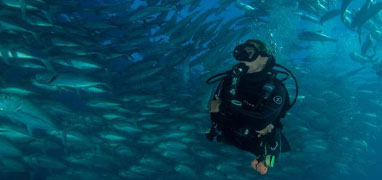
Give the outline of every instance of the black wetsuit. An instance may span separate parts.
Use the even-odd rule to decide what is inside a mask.
[[[226,143],[231,144],[241,149],[252,153],[257,156],[264,157],[265,155],[272,154],[276,156],[281,152],[286,152],[291,150],[285,136],[281,133],[282,125],[280,121],[281,114],[286,103],[289,103],[285,87],[280,81],[273,79],[271,74],[269,73],[272,68],[267,66],[262,72],[251,73],[244,74],[240,79],[236,91],[236,97],[242,102],[242,106],[236,106],[229,102],[229,90],[233,74],[229,73],[228,74],[219,85],[215,93],[222,101],[219,107],[219,113],[211,113],[211,119],[216,130],[220,132],[219,139]],[[270,82],[274,82],[274,89],[267,100],[263,100],[265,92],[263,88],[265,84]],[[259,138],[257,137],[258,133],[256,131],[262,130],[270,124],[274,124],[274,128],[271,133]]]

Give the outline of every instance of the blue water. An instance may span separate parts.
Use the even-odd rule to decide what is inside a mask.
[[[360,43],[358,32],[347,25],[337,16],[322,25],[301,19],[295,13],[302,13],[319,18],[329,10],[318,10],[317,14],[301,8],[308,1],[283,0],[267,1],[181,0],[145,0],[50,1],[24,1],[29,5],[38,8],[22,10],[22,1],[12,5],[7,0],[1,0],[0,6],[0,118],[0,180],[27,179],[40,180],[144,179],[171,180],[190,179],[302,179],[324,180],[380,179],[382,144],[382,82],[372,64],[382,62],[381,39],[372,34],[373,44],[366,54],[375,54],[367,63],[361,63],[351,58],[350,53],[361,54],[361,49],[368,35],[374,32],[382,32],[382,25],[377,15],[363,25]],[[297,102],[282,121],[285,135],[290,143],[292,151],[281,155],[274,168],[270,168],[266,175],[259,175],[250,165],[255,156],[229,145],[206,140],[204,133],[211,125],[207,106],[210,96],[216,85],[206,85],[205,80],[215,74],[229,70],[236,62],[232,56],[233,48],[248,39],[259,39],[267,44],[277,61],[292,71],[299,82],[299,96]],[[336,40],[319,42],[299,39],[298,34],[303,31],[320,32]],[[347,9],[354,14],[366,1],[353,1]],[[291,78],[285,82],[292,99],[295,95],[295,87]],[[330,10],[341,8],[342,0],[331,0]],[[40,19],[51,26],[41,26],[34,23],[33,19]],[[312,7],[318,8],[317,2],[327,7],[323,0],[310,2]],[[245,9],[239,2],[255,7],[256,11]],[[89,63],[98,67],[89,67],[84,64]],[[224,9],[219,9],[224,3],[228,3]],[[24,53],[31,57],[21,57]]]

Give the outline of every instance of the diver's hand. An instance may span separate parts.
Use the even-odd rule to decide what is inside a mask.
[[[210,127],[206,132],[205,134],[206,138],[210,141],[213,141],[213,139],[216,135],[215,131],[213,128],[212,131]]]
[[[216,100],[212,100],[210,104],[210,112],[219,112],[219,107],[221,103],[221,102],[220,98],[216,95],[215,96]]]
[[[271,132],[274,127],[272,124],[269,124],[269,125],[265,127],[265,128],[259,131],[255,131],[258,133],[258,137],[264,136],[265,135],[271,133]]]

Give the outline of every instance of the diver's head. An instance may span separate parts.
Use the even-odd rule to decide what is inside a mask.
[[[235,58],[237,60],[241,62],[251,62],[256,60],[259,56],[264,57],[270,57],[271,55],[270,51],[269,51],[264,42],[263,42],[259,40],[255,40],[249,39],[251,40],[247,40],[245,43],[237,45],[234,50],[233,55]]]
[[[259,40],[255,40],[249,39],[251,40],[247,40],[244,44],[237,45],[234,50],[233,55],[237,61],[244,64],[249,67],[249,73],[251,72],[255,72],[262,71],[265,67],[268,61],[269,57],[272,57],[271,53],[263,42]]]

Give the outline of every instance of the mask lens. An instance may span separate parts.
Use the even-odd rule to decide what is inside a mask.
[[[254,45],[245,43],[246,44],[241,44],[235,47],[233,54],[236,60],[241,61],[246,61],[250,62],[254,60],[253,58],[256,58],[258,56],[258,52],[255,46]],[[254,56],[253,54],[252,58],[249,58],[250,55],[247,50],[244,50],[249,47],[249,48],[253,48],[255,51]]]
[[[250,54],[246,51],[245,50],[246,44],[243,44],[236,46],[234,50],[233,55],[234,56],[236,60],[241,61],[246,61],[248,59],[249,55]]]

